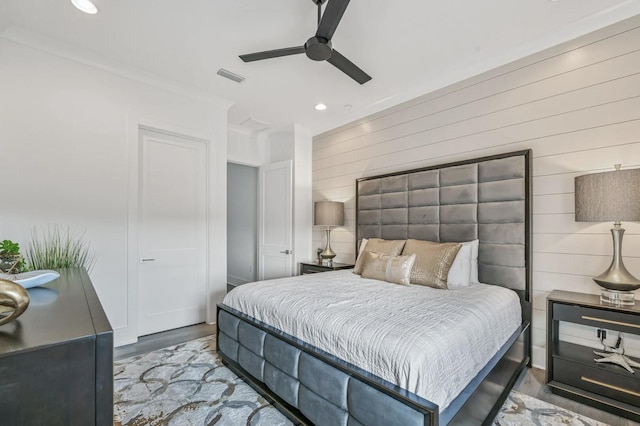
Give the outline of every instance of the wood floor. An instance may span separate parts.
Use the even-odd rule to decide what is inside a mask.
[[[545,383],[545,371],[538,369],[526,369],[516,383],[514,389],[528,395],[613,426],[640,426],[640,424],[551,393]],[[199,324],[197,325],[141,337],[137,343],[115,348],[113,357],[116,361],[169,346],[185,342],[193,339],[210,335],[215,333],[215,325]]]
[[[204,323],[177,329],[145,336],[139,338],[137,343],[119,347],[114,349],[114,360],[117,361],[134,356],[142,354],[166,347],[186,342],[187,341],[206,336],[211,335],[216,333],[216,326]]]

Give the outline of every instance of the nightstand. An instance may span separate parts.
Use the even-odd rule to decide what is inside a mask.
[[[625,334],[640,334],[640,305],[625,307],[600,304],[599,296],[555,290],[547,297],[547,383],[550,389],[554,393],[635,421],[640,421],[640,376],[640,369],[635,369],[637,373],[633,374],[618,365],[593,362],[600,356],[595,355],[593,348],[559,340],[559,322],[569,322],[609,330],[619,331]],[[610,344],[615,342],[616,333],[606,339]],[[602,352],[601,347],[595,350]]]
[[[308,262],[300,262],[299,269],[300,275],[332,271],[344,269],[350,269],[354,267],[354,264],[349,264],[333,262],[332,266],[325,266],[313,261]]]

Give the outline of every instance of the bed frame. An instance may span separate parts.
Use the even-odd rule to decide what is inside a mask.
[[[322,425],[469,425],[490,424],[525,366],[530,365],[531,345],[530,329],[531,309],[531,150],[526,150],[471,160],[359,179],[356,183],[356,246],[362,238],[406,239],[411,238],[447,242],[479,239],[479,278],[481,282],[510,288],[520,296],[523,322],[507,342],[446,409],[441,412],[437,405],[223,304],[217,306],[217,349],[224,363],[264,396],[295,423]]]

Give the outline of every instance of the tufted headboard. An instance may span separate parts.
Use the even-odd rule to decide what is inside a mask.
[[[471,160],[358,179],[356,183],[356,245],[364,238],[403,239],[416,239],[445,242],[458,242],[479,239],[479,280],[484,283],[503,286],[517,291],[525,302],[529,302],[531,294],[531,149]]]

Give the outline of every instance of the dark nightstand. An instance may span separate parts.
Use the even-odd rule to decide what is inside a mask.
[[[344,269],[350,269],[354,267],[354,264],[349,264],[333,262],[332,266],[326,266],[319,264],[316,262],[311,261],[309,262],[300,262],[299,269],[300,275],[332,271]]]
[[[600,304],[599,296],[555,290],[547,297],[547,384],[552,392],[635,421],[640,421],[640,376],[640,370],[636,368],[636,374],[632,374],[620,366],[612,364],[595,363],[593,359],[600,358],[593,353],[593,348],[559,340],[559,323],[562,321],[630,334],[640,334],[640,303],[630,307],[624,307]],[[611,345],[615,340],[615,336],[609,336],[608,341]]]

